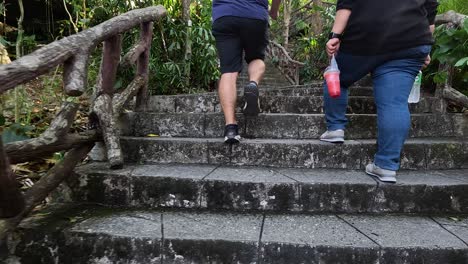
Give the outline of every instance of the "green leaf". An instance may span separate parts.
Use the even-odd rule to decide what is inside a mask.
[[[2,115],[4,114],[0,114],[0,126],[3,126],[5,124],[6,120],[4,116]]]
[[[465,64],[467,64],[468,66],[468,57],[465,57],[457,61],[455,65],[453,66],[457,67],[460,67],[464,65]]]

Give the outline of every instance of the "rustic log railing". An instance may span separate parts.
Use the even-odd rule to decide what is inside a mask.
[[[270,43],[267,48],[267,54],[272,60],[276,66],[283,74],[291,84],[296,85],[300,85],[300,80],[299,76],[300,72],[300,68],[304,66],[305,64],[301,62],[292,59],[284,47],[274,41],[270,41]]]
[[[129,11],[92,28],[51,43],[46,46],[7,65],[0,65],[0,94],[18,85],[29,81],[54,69],[58,66],[63,65],[63,76],[64,90],[67,95],[76,97],[82,95],[86,90],[89,57],[91,53],[99,44],[103,43],[102,59],[94,96],[92,96],[90,122],[97,128],[78,134],[70,134],[69,131],[74,121],[78,105],[70,102],[65,103],[48,129],[37,138],[3,145],[0,139],[0,218],[9,218],[0,222],[0,240],[40,203],[71,173],[79,162],[86,157],[96,141],[104,140],[107,150],[107,154],[111,168],[121,168],[123,164],[119,138],[119,130],[116,123],[124,105],[133,97],[137,95],[136,109],[145,110],[148,96],[148,76],[149,54],[151,45],[153,22],[160,19],[166,15],[166,10],[162,5]],[[68,151],[65,158],[48,171],[36,184],[26,191],[23,197],[18,189],[18,184],[9,165],[45,157],[59,151]],[[120,93],[116,93],[114,87],[118,65],[137,66],[135,79]],[[121,49],[121,34],[138,26],[141,28],[140,41],[120,61]]]
[[[462,93],[452,87],[452,82],[454,70],[453,66],[446,64],[442,64],[438,67],[440,72],[447,72],[447,77],[446,81],[442,85],[438,86],[436,92],[436,96],[444,99],[468,110],[468,97]],[[444,25],[449,28],[453,28],[462,27],[464,22],[468,17],[467,15],[459,14],[453,11],[449,11],[447,12],[436,16],[436,20],[435,21],[436,25]],[[442,111],[446,111],[446,107],[443,107]]]

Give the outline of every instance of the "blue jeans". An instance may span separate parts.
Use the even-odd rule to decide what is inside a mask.
[[[378,137],[377,141],[378,149],[373,162],[381,168],[395,171],[399,169],[401,151],[410,129],[410,114],[407,101],[415,79],[431,49],[431,45],[424,45],[387,54],[368,56],[359,56],[340,52],[336,57],[340,73],[341,96],[335,99],[329,96],[326,82],[324,86],[324,109],[328,130],[345,129],[348,121],[345,115],[348,101],[348,87],[371,72],[372,77],[374,96],[377,109],[377,115]]]

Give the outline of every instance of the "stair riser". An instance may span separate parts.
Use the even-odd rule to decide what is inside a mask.
[[[187,113],[221,112],[221,108],[217,95],[210,94],[194,96],[190,95],[186,96],[180,96],[152,97],[150,101],[148,111],[154,112]],[[260,105],[263,113],[285,113],[304,114],[323,113],[323,98],[319,96],[260,96]],[[374,101],[372,97],[349,97],[347,113],[366,114],[372,114],[376,113]],[[442,106],[442,100],[432,97],[422,98],[421,103],[409,105],[412,113],[428,113],[437,112]],[[236,111],[240,113],[243,105],[243,101],[241,97],[237,104]]]
[[[468,254],[466,250],[447,249],[407,248],[381,248],[364,246],[360,247],[344,246],[319,246],[293,245],[278,243],[263,243],[259,245],[255,242],[235,242],[219,240],[191,240],[169,239],[148,239],[68,232],[64,234],[35,234],[34,238],[28,237],[17,246],[16,251],[21,257],[21,264],[62,263],[161,263],[164,254],[164,263],[182,264],[187,263],[271,263],[292,264],[299,263],[352,264],[413,263],[438,264],[442,263],[453,264],[466,263],[468,259]],[[160,255],[161,251],[166,253]]]
[[[123,120],[126,128],[125,135],[134,136],[145,136],[149,134],[154,134],[164,137],[183,137],[208,138],[224,136],[224,118],[222,114],[167,114],[145,113],[132,113],[126,115]],[[241,136],[247,138],[272,138],[295,139],[318,139],[322,133],[326,130],[325,119],[323,115],[260,115],[256,118],[246,119],[240,113],[237,117]],[[413,115],[409,137],[446,137],[455,136],[459,137],[468,136],[462,128],[468,119],[462,115]],[[377,138],[376,117],[371,115],[350,115],[346,135],[346,139],[370,139]]]
[[[304,141],[297,142],[283,141],[267,143],[257,143],[253,140],[245,141],[238,145],[230,146],[222,143],[222,139],[218,140],[160,140],[124,138],[122,142],[123,153],[126,161],[136,163],[184,163],[249,165],[281,167],[318,168],[363,169],[365,165],[372,161],[376,150],[376,145],[369,143],[360,143],[356,141],[351,141],[343,145],[336,145],[325,143],[308,143]],[[429,144],[421,143],[407,143],[402,151],[401,168],[406,169],[447,169],[468,168],[468,144],[461,142],[452,142],[450,143]]]
[[[468,183],[456,185],[382,185],[354,182],[350,178],[348,183],[300,183],[296,182],[284,183],[243,182],[215,180],[205,180],[194,178],[160,177],[119,175],[102,173],[83,174],[77,175],[80,186],[72,186],[74,196],[76,201],[82,201],[122,207],[151,208],[188,208],[195,209],[200,208],[214,210],[222,209],[233,210],[261,210],[281,212],[320,213],[332,212],[339,213],[468,213]]]

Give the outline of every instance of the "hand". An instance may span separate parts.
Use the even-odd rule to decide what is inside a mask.
[[[424,64],[422,68],[423,69],[424,69],[430,64],[431,60],[431,59],[430,55],[426,55],[428,56],[425,58]]]
[[[270,17],[274,20],[276,20],[278,16],[278,11],[276,11],[270,10],[269,15],[270,13]]]
[[[331,38],[326,44],[326,50],[329,57],[330,55],[330,57],[338,52],[340,46],[340,42],[342,42],[337,38]]]

